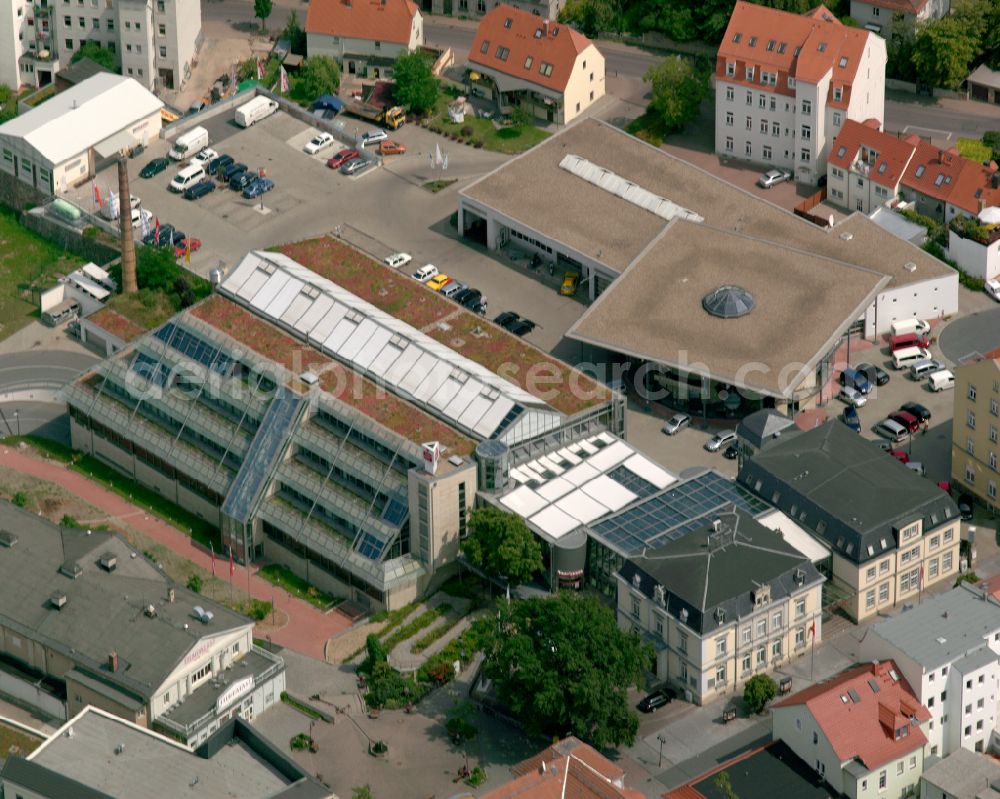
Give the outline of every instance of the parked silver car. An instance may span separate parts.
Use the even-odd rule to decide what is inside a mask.
[[[762,188],[769,188],[792,179],[792,174],[789,170],[779,169],[772,169],[761,175],[756,184]]]
[[[671,436],[675,435],[683,429],[689,426],[692,420],[689,415],[682,413],[677,413],[665,422],[662,428],[662,432]]]
[[[731,444],[735,443],[737,438],[736,432],[732,430],[728,430],[718,432],[707,441],[704,445],[704,449],[710,452],[716,452],[727,447]]]

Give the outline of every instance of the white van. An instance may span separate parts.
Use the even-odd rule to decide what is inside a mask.
[[[413,273],[413,278],[423,283],[438,275],[440,271],[432,264],[427,264]]]
[[[903,369],[918,361],[931,359],[931,353],[926,349],[919,347],[905,347],[893,353],[892,359],[894,368],[897,370]]]
[[[891,336],[897,336],[909,334],[926,335],[930,330],[930,325],[927,321],[914,318],[907,318],[892,322],[891,327]]]
[[[278,110],[278,103],[264,96],[257,96],[236,109],[235,114],[235,122],[242,127],[247,128],[251,126],[256,122],[266,118]]]
[[[184,160],[190,158],[208,146],[209,142],[208,132],[205,128],[198,126],[178,136],[168,154],[169,158],[176,160]]]
[[[879,435],[889,440],[890,442],[897,443],[905,439],[909,434],[906,428],[891,419],[884,419],[876,424],[873,429]]]
[[[206,175],[203,167],[199,165],[189,165],[179,171],[167,188],[176,193],[181,193],[186,189],[204,179]]]
[[[931,390],[936,392],[954,388],[955,382],[954,374],[949,370],[942,370],[931,374],[928,378],[928,386]]]

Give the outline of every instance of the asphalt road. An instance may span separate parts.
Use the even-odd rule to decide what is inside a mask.
[[[98,360],[95,356],[63,350],[37,350],[29,352],[20,352],[0,356],[0,436],[38,434],[69,444],[69,424],[64,404],[56,400],[55,394],[60,388]]]
[[[957,363],[992,350],[1000,346],[1000,308],[989,309],[953,321],[945,328],[940,337],[939,344],[944,355],[953,362]]]

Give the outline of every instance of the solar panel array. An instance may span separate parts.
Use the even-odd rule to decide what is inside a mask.
[[[500,430],[507,444],[560,427],[563,416],[534,395],[423,333],[283,255],[256,251],[249,253],[219,287],[219,292],[289,331],[327,355],[372,378],[456,428],[480,438],[495,437]]]
[[[144,378],[149,382],[164,389],[171,370],[159,360],[138,351],[131,365],[132,370]]]
[[[214,346],[208,343],[172,322],[168,322],[156,331],[154,335],[159,339],[189,358],[222,375],[229,375],[235,363],[234,360]]]
[[[656,548],[705,526],[713,514],[724,508],[736,507],[754,516],[769,510],[770,506],[731,480],[711,471],[707,471],[690,479],[680,482],[590,526],[593,535],[613,549],[628,555],[640,554],[645,548]]]

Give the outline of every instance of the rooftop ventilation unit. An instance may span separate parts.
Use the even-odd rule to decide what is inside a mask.
[[[301,381],[306,384],[311,386],[317,384],[319,379],[317,375],[311,371],[306,371],[299,375]]]
[[[150,604],[144,607],[144,615],[150,618],[156,618],[157,614],[155,606]]]
[[[840,238],[845,241],[849,241],[853,239],[853,234],[848,232],[844,232],[840,234]]]
[[[106,552],[99,558],[99,565],[108,572],[112,572],[116,569],[117,563],[117,556],[111,552]]]
[[[59,573],[72,579],[75,579],[81,575],[83,570],[79,563],[75,561],[66,561],[59,567]]]
[[[67,597],[65,593],[59,592],[55,592],[50,595],[49,600],[51,606],[57,610],[61,610],[67,603]]]
[[[910,261],[904,264],[904,268],[906,271],[911,273],[916,271],[917,267],[915,262]]]
[[[454,466],[461,466],[463,463],[462,457],[455,455],[448,457],[448,463]]]
[[[200,606],[195,606],[192,611],[192,615],[203,624],[208,624],[214,618],[214,614],[210,611],[206,611]]]
[[[0,546],[7,548],[12,548],[17,543],[18,539],[17,535],[7,530],[0,530]]]

